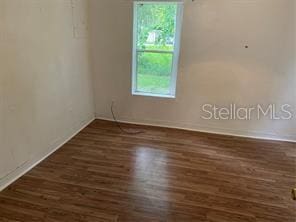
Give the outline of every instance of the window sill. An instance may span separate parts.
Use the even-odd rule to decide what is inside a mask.
[[[135,96],[142,96],[153,97],[162,98],[175,99],[176,97],[175,95],[171,95],[159,94],[148,93],[142,92],[132,92],[132,95]]]

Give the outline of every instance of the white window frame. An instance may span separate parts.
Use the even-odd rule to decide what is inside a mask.
[[[172,98],[176,98],[176,90],[177,78],[179,58],[180,47],[181,33],[183,13],[183,2],[179,1],[135,1],[134,4],[133,34],[133,41],[132,76],[132,95],[149,96],[155,97]],[[173,4],[177,4],[175,36],[174,51],[148,50],[143,50],[137,49],[137,37],[138,33],[137,26],[138,28],[137,21],[137,5],[144,4]],[[172,68],[170,88],[170,92],[167,94],[159,94],[142,92],[137,90],[137,55],[139,52],[162,53],[169,54],[173,54]]]

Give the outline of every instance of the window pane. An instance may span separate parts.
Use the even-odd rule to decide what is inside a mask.
[[[138,63],[137,72],[137,91],[140,92],[159,94],[170,94],[170,89],[171,77],[172,67],[173,55],[169,53],[159,53],[137,52],[137,65]]]
[[[173,51],[174,47],[175,39],[176,15],[177,9],[177,4],[138,4],[137,7],[137,49],[156,50],[164,50]]]

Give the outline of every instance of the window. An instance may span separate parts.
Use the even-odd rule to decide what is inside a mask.
[[[154,96],[175,98],[177,73],[178,68],[181,22],[183,6],[182,2],[147,2],[134,2],[134,28],[133,51],[133,64],[132,93],[136,95]]]

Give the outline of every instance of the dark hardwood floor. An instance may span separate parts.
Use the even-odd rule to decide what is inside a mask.
[[[129,129],[142,129],[144,133],[135,135],[124,134],[111,122],[97,120],[92,123],[64,146],[0,194],[0,221],[39,222],[74,222],[81,221],[96,222],[100,221],[141,222],[173,221],[180,222],[194,221],[199,222],[296,222],[296,202],[291,199],[291,190],[296,184],[296,144],[283,142],[264,141],[162,128],[130,125],[123,125]]]

